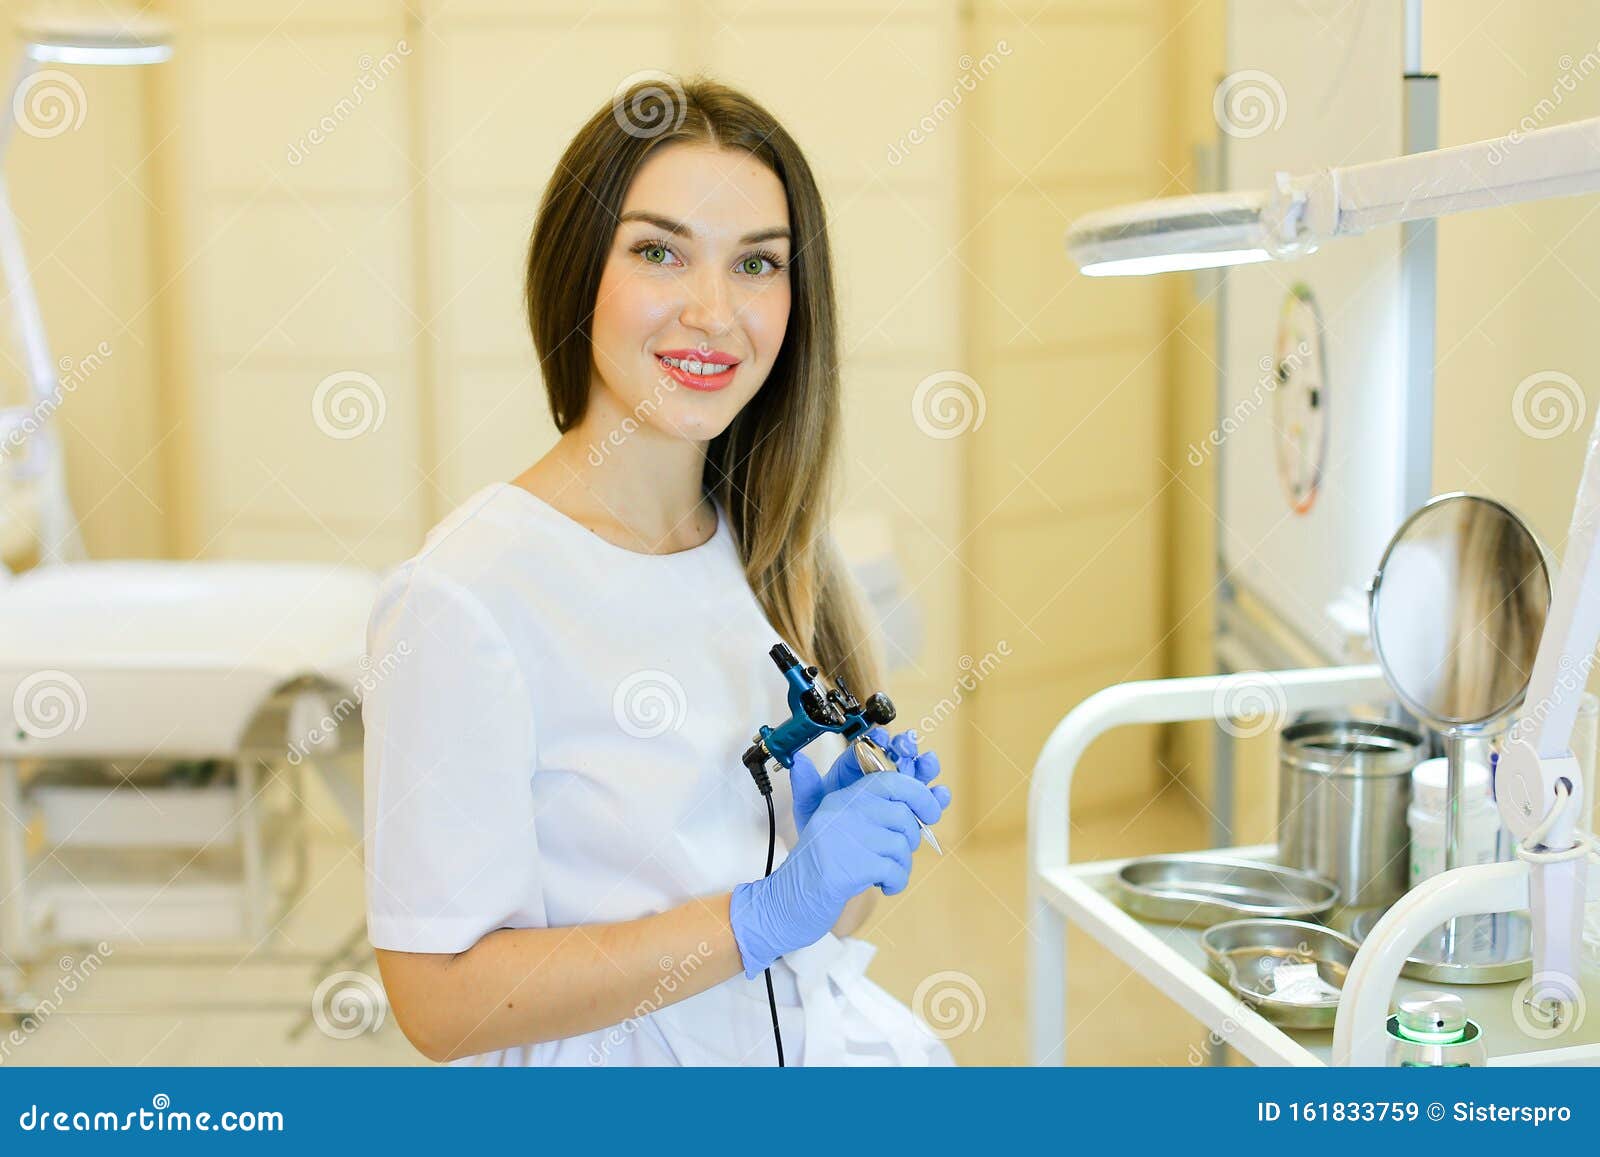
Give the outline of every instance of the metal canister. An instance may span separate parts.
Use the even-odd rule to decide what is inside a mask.
[[[1398,1067],[1482,1067],[1488,1064],[1487,1051],[1481,1027],[1467,1016],[1465,1006],[1458,995],[1437,991],[1416,991],[1400,1002],[1398,1011],[1386,1021],[1387,1064]]]
[[[1347,917],[1358,910],[1387,907],[1405,893],[1409,884],[1409,833],[1406,814],[1411,798],[1411,771],[1423,756],[1423,739],[1412,730],[1382,722],[1333,720],[1296,723],[1280,734],[1279,849],[1282,863],[1332,879],[1341,891],[1341,912]]]

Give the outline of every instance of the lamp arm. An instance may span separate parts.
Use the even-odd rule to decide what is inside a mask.
[[[1573,1025],[1575,1008],[1581,1015],[1580,968],[1589,842],[1577,829],[1588,802],[1584,795],[1581,766],[1570,749],[1572,731],[1600,634],[1600,420],[1589,438],[1561,567],[1520,716],[1504,742],[1496,765],[1494,785],[1497,805],[1506,828],[1519,842],[1518,855],[1529,864],[1533,976],[1521,999],[1539,1018],[1554,1026]]]
[[[1600,116],[1521,133],[1330,170],[1337,199],[1331,236],[1360,233],[1385,224],[1431,218],[1466,211],[1600,191]]]

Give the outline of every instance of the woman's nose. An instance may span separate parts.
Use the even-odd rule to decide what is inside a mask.
[[[723,333],[730,328],[735,310],[731,288],[721,270],[706,266],[694,277],[684,282],[687,293],[680,315],[681,322],[687,327],[713,334]]]

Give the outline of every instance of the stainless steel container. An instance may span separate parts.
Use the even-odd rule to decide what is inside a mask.
[[[1387,1064],[1397,1067],[1482,1067],[1488,1064],[1487,1050],[1481,1027],[1467,1016],[1464,1003],[1458,995],[1439,991],[1417,991],[1401,1001],[1397,1013],[1386,1020]]]
[[[1341,914],[1386,907],[1404,894],[1409,886],[1409,833],[1406,814],[1411,798],[1411,770],[1423,757],[1423,740],[1414,731],[1377,721],[1309,721],[1285,728],[1280,735],[1279,847],[1281,863],[1331,879],[1341,890]]]

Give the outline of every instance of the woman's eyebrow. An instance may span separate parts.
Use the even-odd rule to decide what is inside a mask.
[[[687,225],[659,214],[641,210],[634,210],[623,213],[619,218],[619,223],[635,220],[648,222],[669,233],[693,240],[694,236],[692,229]],[[770,227],[747,234],[739,239],[739,244],[749,244],[774,239],[791,240],[790,230],[782,227]]]

